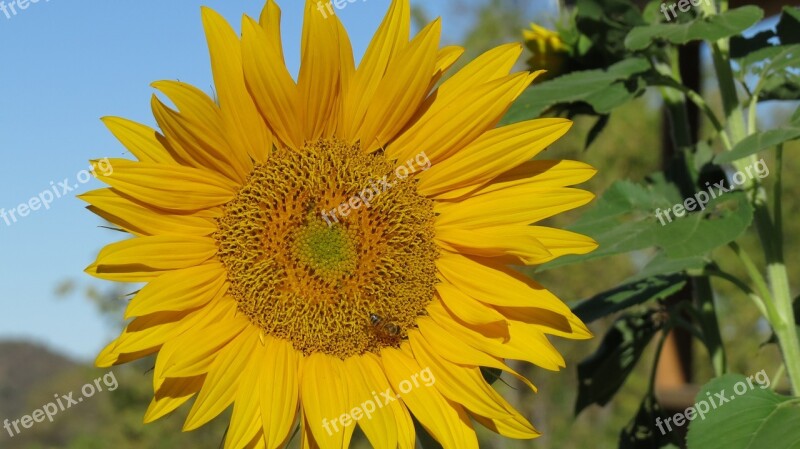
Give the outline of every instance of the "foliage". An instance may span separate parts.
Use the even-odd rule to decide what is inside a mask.
[[[579,394],[575,405],[578,414],[593,402],[602,405],[612,399],[659,328],[666,333],[677,326],[687,330],[706,347],[715,376],[723,376],[730,369],[720,330],[723,317],[715,302],[710,277],[724,279],[743,292],[775,332],[793,394],[800,395],[800,345],[794,325],[796,321],[785,262],[781,175],[784,144],[800,138],[800,113],[795,113],[787,125],[766,131],[757,128],[757,106],[767,100],[800,101],[800,9],[786,6],[776,28],[747,38],[741,34],[763,18],[763,11],[755,5],[728,10],[726,1],[691,8],[670,22],[658,11],[661,2],[651,1],[643,11],[629,0],[579,0],[561,37],[571,51],[568,72],[532,86],[507,113],[505,124],[526,120],[545,114],[573,117],[584,115],[597,118],[596,126],[589,133],[586,148],[600,135],[614,112],[647,92],[659,91],[670,119],[674,156],[660,172],[652,173],[641,182],[623,179],[612,184],[589,211],[574,223],[570,229],[596,238],[601,248],[590,254],[562,258],[538,268],[540,272],[622,255],[653,253],[653,259],[631,278],[578,304],[574,310],[582,318],[591,322],[613,314],[619,316],[603,338],[600,349],[579,365]],[[698,41],[710,46],[722,103],[722,113],[715,112],[707,99],[682,83],[679,50]],[[620,447],[662,447],[673,442],[648,430],[647,420],[660,415],[650,387],[636,415],[620,436]],[[716,417],[713,425],[692,423],[688,448],[704,448],[720,440],[711,436],[737,432],[733,421]],[[688,110],[691,103],[704,114],[712,130],[698,141],[694,141]],[[765,444],[735,447],[788,447],[793,436],[774,431],[766,438],[761,432],[752,439]],[[734,256],[749,280],[720,268],[722,251]],[[754,232],[759,236],[763,255],[756,258],[741,246]],[[775,163],[764,173],[752,174],[756,167],[767,168],[759,154],[768,151],[774,153]],[[687,287],[692,291],[693,301],[674,301],[669,298]],[[731,405],[726,409],[732,414],[746,407],[747,403]],[[772,176],[773,190],[768,192],[765,176]],[[663,315],[657,326],[647,320]],[[712,149],[716,143],[723,149],[715,155]],[[779,403],[794,404],[797,399],[788,398]],[[765,260],[761,269],[754,260]],[[673,212],[666,221],[663,211]]]

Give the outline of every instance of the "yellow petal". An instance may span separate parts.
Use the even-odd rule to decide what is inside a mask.
[[[276,449],[282,447],[289,437],[297,416],[299,403],[299,385],[300,379],[299,368],[301,356],[288,341],[267,337],[263,351],[260,382],[260,388],[252,393],[259,397],[262,420],[262,425],[267,449]]]
[[[431,380],[417,388],[423,388],[433,386],[447,398],[452,401],[461,404],[471,412],[493,418],[506,418],[518,414],[484,379],[478,367],[462,367],[440,358],[418,330],[409,332],[409,341],[415,357],[421,366],[425,366]]]
[[[349,408],[348,400],[350,395],[343,361],[339,358],[320,353],[314,353],[304,359],[301,371],[300,395],[304,414],[314,438],[321,449],[340,449],[348,447],[356,423],[348,418],[343,423],[340,419]]]
[[[480,366],[498,369],[509,373],[527,385],[533,392],[537,391],[536,387],[526,378],[509,367],[502,361],[476,348],[467,341],[455,338],[461,335],[451,332],[459,325],[447,315],[441,305],[437,305],[433,309],[436,314],[435,316],[419,318],[417,323],[422,334],[438,352],[441,357],[457,364],[468,366]],[[465,328],[462,333],[479,338],[481,337]],[[440,325],[433,319],[446,321],[446,325],[451,331]]]
[[[274,44],[270,42],[269,34],[258,24],[246,16],[243,22],[242,52],[244,73],[247,86],[263,119],[267,122],[274,134],[285,144],[292,148],[301,149],[303,145],[300,93]]]
[[[121,195],[113,189],[105,188],[78,195],[80,199],[90,204],[87,208],[96,214],[124,230],[138,236],[147,236],[165,234],[201,236],[209,236],[217,230],[217,226],[214,221],[206,217],[195,214],[170,214],[155,210]]]
[[[364,149],[369,151],[383,146],[385,142],[392,140],[397,133],[405,127],[427,95],[437,56],[437,48],[441,33],[441,22],[437,19],[420,32],[418,36],[389,63],[386,74],[379,84],[373,100],[369,106],[362,127],[357,135]]]
[[[217,416],[233,402],[242,383],[241,375],[254,353],[257,344],[259,344],[258,331],[252,330],[239,335],[224,348],[212,365],[208,375],[187,419],[183,430],[188,431],[197,429]]]
[[[575,254],[585,254],[595,250],[598,246],[597,242],[591,238],[574,232],[553,228],[538,226],[529,226],[531,234],[545,246],[551,254],[553,259],[564,255]]]
[[[428,170],[420,174],[419,190],[422,194],[443,199],[459,198],[451,191],[470,186],[478,187],[509,170],[529,160],[546,148],[567,132],[572,124],[569,120],[557,118],[533,120],[499,128],[489,131],[472,143],[446,160],[434,165]]]
[[[482,195],[473,196],[459,202],[447,204],[437,202],[436,211],[441,215],[437,217],[437,227],[452,226],[462,228],[474,228],[517,224],[524,225],[539,221],[565,211],[585,205],[595,197],[591,192],[573,188],[544,188],[534,183],[527,183],[495,191]]]
[[[225,137],[218,108],[215,104],[209,106],[213,112],[212,121],[216,126],[206,126],[205,121],[193,116],[201,114],[189,114],[172,110],[162,103],[154,94],[151,99],[151,106],[155,117],[169,145],[185,164],[197,168],[203,168],[223,175],[229,179],[239,183],[243,183],[252,167],[251,161],[241,159],[247,157],[243,151],[234,151],[229,145]],[[195,100],[195,108],[200,108],[199,104],[206,104],[201,100]],[[169,92],[175,85],[170,85]],[[190,95],[184,92],[184,96]]]
[[[269,44],[272,46],[274,52],[279,55],[282,62],[284,58],[281,39],[281,11],[275,0],[268,0],[263,8],[259,18],[259,24],[264,29],[267,34]]]
[[[505,317],[499,312],[485,305],[466,294],[448,282],[439,282],[436,287],[439,297],[449,310],[467,323],[479,325],[492,324],[492,323],[505,325]]]
[[[494,127],[513,102],[533,80],[534,76],[527,73],[520,73],[485,83],[457,97],[436,97],[432,104],[414,124],[410,126],[393,142],[387,148],[387,154],[393,159],[404,160],[424,152],[435,165],[455,153]],[[454,116],[453,111],[459,111]]]
[[[468,92],[479,85],[502,78],[508,75],[516,63],[523,50],[522,45],[518,43],[508,43],[489,50],[482,54],[466,65],[451,77],[438,89],[437,94],[440,98],[455,98]]]
[[[353,410],[344,410],[356,420],[373,447],[379,447],[396,448],[398,444],[398,432],[395,415],[395,402],[385,407],[378,407],[373,398],[373,392],[382,392],[391,387],[376,359],[365,354],[358,356],[354,356],[345,360],[345,367],[350,385],[349,389],[350,393],[349,405]]]
[[[484,264],[485,260],[478,260],[447,252],[443,252],[437,262],[437,266],[444,277],[451,283],[463,292],[479,301],[489,304],[495,305],[517,307],[537,307],[563,314],[571,313],[568,307],[554,295],[550,292],[526,277],[502,266]]]
[[[218,250],[214,239],[203,237],[160,235],[156,236],[139,237],[110,244],[101,250],[95,262],[86,269],[86,273],[102,279],[121,281],[129,280],[134,282],[150,280],[168,271],[192,267],[201,264],[214,256]]]
[[[182,333],[188,323],[193,323],[203,313],[199,311],[192,311],[188,312],[163,312],[137,318],[127,325],[119,337],[102,351],[96,362],[99,367],[106,367],[115,364],[119,357],[125,354],[132,354],[159,348],[167,341]]]
[[[179,323],[176,330],[164,340],[156,359],[153,378],[153,389],[156,391],[160,390],[167,379],[166,369],[175,367],[175,355],[180,353],[179,357],[184,357],[184,352],[188,346],[194,344],[196,339],[194,336],[211,326],[217,326],[228,321],[236,321],[238,311],[235,301],[229,297],[223,297],[222,299],[213,301],[205,307],[193,312]],[[191,376],[174,376],[178,377],[188,377],[204,375],[208,372],[208,368],[213,357],[206,355],[207,360],[202,360],[196,364],[200,365]],[[200,350],[206,350],[215,354],[218,348],[217,341],[211,341],[208,348],[196,348]],[[218,338],[226,342],[231,340],[236,334],[231,332],[229,338]],[[186,333],[191,335],[185,338]],[[137,337],[134,333],[131,338]]]
[[[400,385],[423,371],[418,362],[405,352],[391,347],[384,347],[381,351],[381,358],[386,374],[396,393],[402,395],[402,400],[408,407],[420,423],[445,449],[478,449],[478,441],[467,414],[461,406],[446,399],[435,388],[423,387],[413,388],[409,391],[400,391]]]
[[[585,339],[592,338],[593,335],[583,322],[573,313],[566,314],[558,313],[548,310],[532,307],[513,307],[493,306],[493,309],[502,314],[510,320],[518,321],[523,325],[530,325],[536,327],[541,331],[547,334],[572,339]]]
[[[434,302],[429,305],[427,309],[431,317],[445,330],[461,341],[477,349],[495,357],[522,360],[529,362],[546,369],[556,371],[564,366],[564,359],[541,332],[536,332],[530,329],[521,329],[510,321],[508,329],[510,336],[507,342],[500,342],[488,337],[492,337],[479,332],[480,328],[472,328],[465,323],[460,322],[439,304]]]
[[[228,202],[233,199],[239,186],[223,177],[211,172],[194,168],[151,163],[133,162],[120,159],[111,160],[114,170],[113,174],[105,175],[98,172],[98,179],[113,187],[119,192],[145,204],[171,211],[194,211],[211,208]]]
[[[509,438],[520,439],[534,439],[542,435],[526,420],[521,416],[516,416],[508,418],[489,418],[478,415],[472,415],[475,420],[494,432]]]
[[[164,359],[163,367],[157,366],[155,376],[160,377],[189,377],[203,374],[213,370],[214,364],[234,341],[250,334],[252,330],[249,321],[245,318],[238,316],[228,320],[195,327],[186,331],[169,343],[175,349],[166,352],[158,357]],[[251,357],[250,353],[246,353],[246,357]]]
[[[165,145],[166,141],[162,135],[150,127],[119,117],[103,117],[102,121],[112,133],[139,161],[146,162],[152,162],[173,165],[178,164],[170,153],[170,151]]]
[[[478,187],[467,187],[455,190],[453,194],[468,194],[476,196],[490,193],[519,186],[526,185],[530,188],[539,188],[544,189],[571,186],[585,182],[596,174],[597,170],[587,164],[581,162],[568,160],[543,160],[539,161],[529,161],[503,173],[495,178],[489,183]]]
[[[255,347],[252,355],[241,375],[242,379],[235,401],[229,429],[226,435],[225,444],[225,449],[236,449],[244,447],[262,431],[262,422],[260,412],[261,403],[259,395],[254,393],[258,391],[260,387],[259,380],[261,375],[263,355],[263,348],[260,343]]]
[[[506,226],[489,227],[476,229],[459,229],[451,227],[441,229],[437,231],[436,239],[452,248],[455,252],[483,257],[491,257],[514,256],[525,265],[541,264],[552,259],[552,255],[544,245],[531,235],[530,227],[523,225],[510,225]]]
[[[310,141],[329,136],[323,134],[332,128],[328,124],[336,113],[339,88],[340,62],[338,18],[334,16],[324,17],[317,9],[315,1],[307,0],[303,25],[301,50],[301,65],[298,80],[298,88],[301,100],[301,109],[303,113],[303,136],[305,140]]]
[[[446,71],[450,69],[457,61],[465,51],[464,47],[456,46],[446,46],[439,50],[434,68],[434,73],[426,91],[431,91],[441,79]]]
[[[345,101],[343,121],[341,131],[342,138],[351,143],[357,140],[358,131],[364,119],[368,108],[371,103],[380,83],[386,72],[386,68],[399,51],[407,46],[410,32],[410,6],[408,0],[393,0],[391,5],[385,17],[369,45],[350,84]]]
[[[242,65],[242,54],[241,43],[235,32],[219,14],[207,7],[202,7],[202,16],[209,49],[213,76],[219,103],[221,117],[231,149],[242,151],[256,161],[261,162],[265,161],[272,147],[272,135],[258,111],[246,87]]]
[[[216,297],[222,296],[227,291],[227,272],[224,266],[217,262],[212,262],[207,264],[171,272],[163,275],[146,285],[134,298],[129,304],[126,310],[125,319],[137,316],[141,316],[157,312],[189,310],[203,306]]]
[[[199,377],[187,378],[167,379],[164,383],[161,388],[157,390],[145,414],[144,419],[145,424],[151,423],[163,417],[172,412],[192,398],[202,387],[205,376],[197,376]]]

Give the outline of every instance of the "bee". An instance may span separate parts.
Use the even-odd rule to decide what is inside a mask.
[[[387,321],[383,319],[383,318],[376,314],[372,313],[369,318],[372,326],[379,334],[384,335],[388,337],[396,337],[401,334],[401,330],[400,326],[396,323],[392,321]]]

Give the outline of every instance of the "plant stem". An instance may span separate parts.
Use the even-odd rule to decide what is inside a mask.
[[[764,191],[756,181],[750,178],[743,187],[752,195],[751,200],[755,208],[754,219],[764,249],[767,268],[768,287],[761,274],[747,254],[734,243],[730,244],[742,261],[764,300],[769,320],[778,338],[794,394],[800,396],[800,342],[795,327],[795,320],[786,267],[782,257],[782,237],[780,236],[781,210],[777,209],[774,219],[769,212]],[[742,105],[739,101],[729,55],[729,39],[725,38],[712,43],[713,58],[731,141],[734,146],[748,135]],[[755,103],[751,103],[749,132],[754,133],[757,129],[755,121]],[[716,8],[711,4],[702,6],[704,12],[708,15],[716,14]],[[725,12],[728,7],[728,0],[719,0],[719,12]],[[743,159],[734,162],[734,166],[740,171],[748,161]],[[758,93],[757,89],[750,101],[757,102]],[[781,189],[781,184],[779,178],[775,189]],[[755,162],[756,158],[752,155],[749,162]]]
[[[705,276],[693,278],[693,283],[695,294],[695,298],[698,304],[700,323],[704,336],[703,340],[709,352],[713,369],[716,377],[718,377],[726,373],[726,358],[714,305],[714,296],[709,277]]]
[[[735,276],[731,275],[731,274],[716,268],[707,268],[703,273],[709,276],[715,276],[727,280],[742,290],[752,301],[763,317],[768,317],[766,307],[762,298],[755,293],[747,284]]]

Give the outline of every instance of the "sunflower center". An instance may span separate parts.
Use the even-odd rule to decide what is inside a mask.
[[[357,261],[354,243],[342,226],[330,226],[316,217],[310,217],[309,224],[296,231],[293,242],[294,250],[298,260],[310,270],[318,273],[325,278],[330,280],[337,279],[344,279],[355,271]]]
[[[235,198],[226,205],[215,237],[218,242],[220,259],[227,269],[231,293],[237,301],[239,310],[266,334],[291,341],[295,348],[305,354],[321,352],[343,358],[367,352],[377,352],[384,346],[399,346],[433,297],[436,280],[435,260],[439,257],[434,238],[433,202],[417,193],[414,176],[402,178],[395,175],[395,164],[380,153],[364,154],[358,145],[351,146],[335,140],[308,142],[302,151],[277,148],[266,162],[257,165]]]

